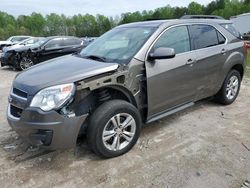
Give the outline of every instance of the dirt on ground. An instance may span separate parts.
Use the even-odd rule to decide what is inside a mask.
[[[7,100],[12,81],[17,73],[7,68],[0,68],[0,75],[0,188],[11,187],[64,187],[68,188],[81,187],[161,187],[179,188],[181,187],[200,188],[204,187],[225,188],[238,188],[242,186],[248,187],[250,179],[250,79],[245,78],[242,85],[240,94],[236,102],[229,106],[222,106],[208,100],[202,101],[187,110],[181,112],[151,124],[143,128],[142,133],[138,142],[132,150],[126,154],[117,158],[105,160],[100,158],[95,155],[88,149],[84,140],[79,143],[76,148],[70,150],[49,152],[30,147],[14,132],[10,128],[6,120],[6,116]]]

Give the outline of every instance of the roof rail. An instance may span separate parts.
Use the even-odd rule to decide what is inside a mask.
[[[181,19],[225,19],[223,17],[214,15],[185,15],[180,18]]]
[[[166,18],[148,18],[145,20],[142,21],[155,21],[162,20],[166,20]]]

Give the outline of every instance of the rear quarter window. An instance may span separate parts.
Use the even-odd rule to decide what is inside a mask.
[[[233,35],[238,38],[242,38],[241,34],[240,33],[234,26],[232,23],[228,23],[224,24],[219,24]]]

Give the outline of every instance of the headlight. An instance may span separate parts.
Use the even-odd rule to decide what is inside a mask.
[[[66,84],[49,87],[42,90],[35,95],[30,105],[32,107],[38,107],[44,111],[49,111],[53,109],[57,109],[61,107],[67,102],[68,102],[73,95],[75,91],[75,85],[72,83],[68,84]]]

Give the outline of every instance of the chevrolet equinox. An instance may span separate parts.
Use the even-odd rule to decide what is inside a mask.
[[[74,147],[79,136],[85,133],[89,147],[95,153],[106,158],[116,157],[129,151],[137,141],[143,124],[149,123],[194,105],[196,101],[212,96],[221,104],[228,105],[235,101],[239,92],[242,78],[244,73],[247,48],[230,21],[222,19],[215,20],[209,19],[180,19],[172,20],[148,21],[128,24],[119,26],[104,34],[79,53],[56,58],[34,66],[18,74],[13,82],[9,98],[7,117],[10,126],[21,136],[26,139],[30,144],[53,150],[65,148]]]

